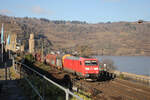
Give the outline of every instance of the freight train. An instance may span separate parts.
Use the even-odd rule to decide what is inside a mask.
[[[93,79],[97,79],[98,77],[100,68],[99,67],[99,63],[97,59],[95,58],[89,58],[79,57],[73,56],[69,54],[63,55],[51,54],[47,54],[44,58],[44,59],[43,61],[40,55],[41,54],[36,53],[38,54],[35,54],[35,56],[36,60],[40,62],[44,62],[44,63],[56,68],[59,69],[66,70],[64,71],[70,72],[80,77],[80,78]]]

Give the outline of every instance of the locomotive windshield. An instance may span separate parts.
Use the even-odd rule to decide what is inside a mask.
[[[86,60],[85,63],[86,66],[93,66],[98,65],[96,60]]]

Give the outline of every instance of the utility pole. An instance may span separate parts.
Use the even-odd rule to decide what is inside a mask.
[[[3,62],[3,43],[1,43],[2,45],[2,64]]]
[[[6,61],[4,67],[5,65],[5,79],[7,82],[7,70]]]
[[[111,40],[109,40],[109,56],[111,56],[112,52]]]
[[[4,38],[3,29],[3,25],[2,23],[1,34],[1,40],[2,50],[1,54],[2,52],[2,64],[3,62],[3,55],[4,49],[3,51],[4,45]]]
[[[43,45],[43,40],[42,43],[42,61],[44,58],[43,59],[44,56]]]
[[[103,57],[103,53],[104,49],[102,47],[102,55]]]

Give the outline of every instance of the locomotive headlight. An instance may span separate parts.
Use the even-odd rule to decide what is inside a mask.
[[[94,68],[94,70],[98,70],[98,68]]]
[[[85,77],[89,77],[89,74],[85,74]]]
[[[89,70],[89,68],[85,68],[85,70]]]

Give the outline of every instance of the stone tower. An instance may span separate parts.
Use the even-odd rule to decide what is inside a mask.
[[[34,53],[34,34],[32,34],[34,33],[30,34],[29,43],[29,53]]]

